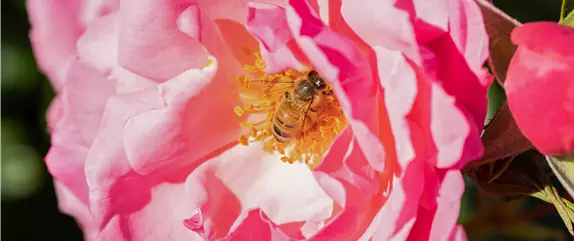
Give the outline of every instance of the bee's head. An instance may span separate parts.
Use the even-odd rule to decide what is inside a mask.
[[[317,90],[323,90],[327,85],[327,84],[324,79],[320,76],[318,72],[314,70],[311,70],[308,74],[308,78]]]

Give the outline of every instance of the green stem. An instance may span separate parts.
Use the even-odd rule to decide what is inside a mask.
[[[566,9],[565,10],[566,6],[567,0],[562,0],[562,2],[560,14],[560,18],[559,22],[562,22],[563,21],[565,16],[564,17],[565,13]]]

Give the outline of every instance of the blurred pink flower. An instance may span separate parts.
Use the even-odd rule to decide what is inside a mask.
[[[548,155],[562,155],[574,152],[574,84],[573,80],[574,72],[574,28],[551,22],[534,22],[524,24],[513,31],[511,36],[513,41],[518,47],[511,61],[508,69],[507,80],[505,84],[509,107],[521,131],[534,145],[541,152]]]
[[[32,28],[31,37],[40,68],[48,75],[58,94],[48,113],[52,147],[46,158],[47,166],[54,177],[61,210],[75,217],[83,229],[87,240],[444,240],[466,240],[464,230],[456,222],[464,186],[460,167],[483,154],[479,136],[486,112],[486,89],[490,80],[482,66],[487,56],[487,38],[479,9],[473,1],[464,0],[330,1],[258,1],[263,3],[240,1],[141,0],[99,1],[28,0]],[[247,146],[237,145],[237,138],[246,132],[238,125],[246,118],[236,116],[232,109],[241,103],[235,77],[246,73],[241,66],[255,62],[255,52],[260,52],[270,73],[313,66],[331,85],[349,124],[332,143],[319,165],[310,170],[304,163],[289,164],[280,161],[277,154],[264,152],[257,143]]]

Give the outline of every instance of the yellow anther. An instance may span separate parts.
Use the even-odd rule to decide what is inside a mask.
[[[248,138],[246,136],[242,135],[238,138],[238,142],[242,145],[247,146],[248,144]]]
[[[244,111],[240,106],[235,106],[234,109],[235,114],[238,116],[243,116],[245,112]]]
[[[347,123],[335,96],[323,96],[319,98],[314,113],[299,117],[305,120],[305,126],[296,126],[297,133],[292,132],[292,136],[279,142],[276,132],[273,128],[278,126],[275,117],[279,110],[285,111],[281,104],[284,100],[285,92],[292,92],[302,78],[306,78],[308,71],[299,71],[295,69],[290,69],[277,73],[265,73],[266,63],[257,52],[254,65],[244,65],[243,67],[250,74],[238,76],[235,81],[242,87],[240,96],[244,101],[245,105],[234,107],[234,112],[240,117],[250,112],[261,116],[261,121],[256,123],[252,122],[239,123],[241,127],[250,130],[248,135],[240,137],[238,141],[245,146],[251,142],[263,141],[263,150],[267,152],[276,152],[282,155],[280,160],[286,163],[302,162],[312,167],[320,162],[326,149],[328,149],[339,132]],[[326,90],[331,90],[329,84]]]
[[[254,66],[250,65],[244,65],[243,68],[249,72],[252,73],[258,73],[259,71],[259,69]]]

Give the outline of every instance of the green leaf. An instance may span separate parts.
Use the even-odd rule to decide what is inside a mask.
[[[574,27],[574,10],[572,10],[565,18],[560,21],[560,23],[571,27]]]
[[[555,175],[562,185],[574,199],[574,155],[567,155],[565,156],[557,157],[547,156],[546,159],[548,163]]]
[[[554,205],[558,213],[562,219],[570,234],[574,236],[574,229],[573,225],[574,221],[574,211],[571,207],[571,205],[566,204],[567,200],[561,197],[558,193],[555,187],[550,185],[546,185],[544,189],[536,193],[532,194],[532,196],[536,197],[546,202],[550,203]]]
[[[502,85],[505,81],[507,70],[511,59],[517,47],[511,42],[510,35],[513,29],[522,24],[510,16],[509,16],[486,0],[476,0],[480,8],[483,15],[484,22],[489,39],[489,50],[490,54],[488,62],[497,80]]]

